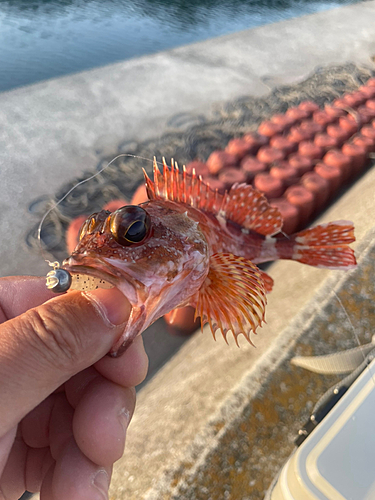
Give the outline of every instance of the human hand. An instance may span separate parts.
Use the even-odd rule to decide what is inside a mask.
[[[117,289],[93,291],[88,294],[72,292],[57,297],[46,289],[44,278],[15,277],[0,279],[0,500],[16,500],[27,490],[32,492],[41,491],[41,500],[102,500],[108,498],[108,488],[113,463],[121,457],[124,450],[126,430],[135,407],[135,392],[133,387],[141,382],[146,375],[148,363],[141,336],[137,338],[121,358],[110,358],[105,355],[124,330],[131,309],[129,303]]]

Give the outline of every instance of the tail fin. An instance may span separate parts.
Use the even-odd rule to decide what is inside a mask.
[[[296,261],[314,266],[332,269],[349,269],[356,266],[356,261],[354,251],[347,245],[355,241],[353,224],[349,221],[338,221],[320,225],[313,228],[304,230],[296,234],[292,237],[294,241],[293,254],[292,259]]]

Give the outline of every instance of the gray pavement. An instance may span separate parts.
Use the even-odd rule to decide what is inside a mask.
[[[169,119],[177,113],[187,113],[199,110],[208,113],[214,103],[245,95],[262,96],[275,86],[302,80],[318,66],[324,66],[352,61],[370,63],[375,53],[375,1],[370,1],[226,36],[200,43],[42,83],[0,94],[0,235],[0,276],[15,274],[45,274],[46,266],[41,256],[31,253],[24,243],[25,234],[36,221],[28,212],[30,202],[43,195],[52,195],[66,182],[88,170],[94,169],[101,155],[116,152],[120,144],[134,139],[140,140],[161,135],[167,131]]]

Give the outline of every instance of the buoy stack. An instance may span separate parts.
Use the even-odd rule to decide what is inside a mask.
[[[302,228],[326,206],[344,186],[351,182],[363,172],[369,162],[370,154],[375,152],[375,77],[356,91],[337,99],[322,109],[313,101],[306,101],[287,110],[285,114],[277,114],[260,124],[257,130],[231,140],[224,150],[214,150],[206,162],[196,161],[187,164],[186,168],[190,173],[193,169],[213,188],[223,192],[233,184],[245,182],[263,192],[270,202],[279,208],[285,220],[283,229],[288,235]]]

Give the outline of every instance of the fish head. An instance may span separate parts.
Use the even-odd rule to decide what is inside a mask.
[[[113,212],[103,210],[90,216],[82,225],[79,235],[79,243],[69,258],[64,261],[62,267],[83,281],[83,276],[94,277],[111,286],[116,286],[130,302],[132,311],[124,333],[111,351],[113,356],[118,355],[131,343],[134,338],[158,318],[176,307],[187,304],[200,288],[206,277],[209,269],[209,258],[208,245],[198,222],[189,217],[187,210],[179,204],[167,201],[150,201],[138,206],[131,205],[125,206]],[[80,284],[74,288],[85,289]]]

